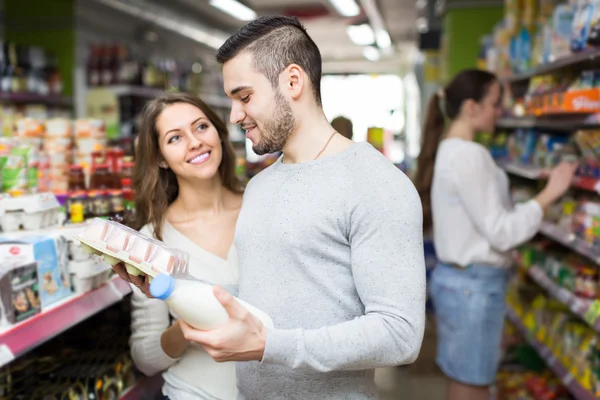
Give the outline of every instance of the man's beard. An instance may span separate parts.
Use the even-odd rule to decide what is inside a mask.
[[[271,119],[266,122],[263,129],[261,129],[258,142],[252,148],[257,155],[263,155],[269,153],[274,153],[282,150],[287,141],[293,132],[295,125],[295,119],[293,115],[291,107],[281,94],[279,90],[275,91],[275,107]]]

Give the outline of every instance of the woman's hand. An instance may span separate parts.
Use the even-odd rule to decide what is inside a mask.
[[[138,288],[145,295],[149,298],[154,298],[150,293],[150,284],[148,276],[144,274],[138,276],[130,275],[127,271],[124,263],[118,263],[112,267],[119,277],[127,282],[132,284]]]
[[[545,211],[552,203],[557,201],[571,186],[573,178],[578,166],[578,163],[562,162],[559,165],[552,169],[549,175],[547,183],[545,187],[536,198],[536,199]]]

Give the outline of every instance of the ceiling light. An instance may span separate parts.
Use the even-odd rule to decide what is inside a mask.
[[[355,1],[356,0],[329,0],[332,5],[341,16],[346,17],[352,17],[356,16],[360,14],[360,9]]]
[[[375,36],[373,31],[370,25],[366,24],[360,25],[353,25],[347,26],[346,30],[349,37],[354,44],[361,46],[369,45],[375,43]]]
[[[257,16],[256,12],[243,4],[235,0],[210,0],[210,5],[242,21],[249,21],[254,20]]]
[[[365,47],[363,51],[363,55],[367,60],[372,61],[378,61],[380,58],[380,54],[378,49],[372,46],[367,46],[369,47]]]
[[[391,46],[391,39],[387,31],[385,30],[381,30],[377,33],[376,38],[377,46],[383,49],[387,48]]]

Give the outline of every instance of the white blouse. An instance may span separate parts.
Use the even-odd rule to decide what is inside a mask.
[[[170,316],[177,318],[163,300],[149,299],[136,287],[132,286],[132,335],[130,341],[132,357],[137,367],[144,373],[150,376],[162,371],[164,380],[163,393],[172,400],[234,400],[237,396],[235,363],[216,363],[198,344],[191,344],[180,358],[172,359],[163,350],[161,344],[162,333],[170,326]],[[237,288],[239,277],[239,265],[234,245],[230,248],[228,259],[225,260],[201,248],[165,221],[163,229],[163,243],[187,252],[190,257],[189,264],[191,276],[224,286],[231,290]],[[146,226],[140,231],[146,235],[151,236],[150,228]]]
[[[498,267],[507,267],[511,266],[510,250],[531,239],[539,230],[543,217],[543,211],[539,203],[533,199],[524,203],[515,205],[511,199],[507,174],[494,161],[489,152],[485,147],[477,143],[456,138],[442,140],[437,153],[431,195],[434,238],[435,248],[439,261],[456,264],[463,267],[472,264],[482,264]]]

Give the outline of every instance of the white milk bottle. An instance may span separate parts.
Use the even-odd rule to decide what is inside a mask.
[[[159,274],[150,282],[150,292],[154,298],[164,300],[174,313],[180,318],[194,328],[201,330],[212,330],[227,323],[229,316],[225,309],[214,295],[212,285],[202,282],[193,280],[177,279],[165,274]],[[266,328],[273,328],[272,319],[264,312],[234,296],[237,301],[255,316],[260,319]]]

